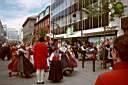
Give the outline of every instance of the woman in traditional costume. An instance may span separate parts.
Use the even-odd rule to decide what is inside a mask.
[[[54,51],[51,55],[50,58],[51,63],[50,66],[49,76],[48,79],[54,81],[52,82],[57,82],[61,80],[62,78],[63,80],[62,66],[61,59],[61,55],[60,50],[56,47],[55,46]]]
[[[17,53],[17,48],[15,44],[11,46],[11,50],[12,54],[11,52],[12,56],[11,61],[8,66],[9,74],[10,77],[13,75],[11,74],[15,72],[17,76],[19,72],[19,63]]]

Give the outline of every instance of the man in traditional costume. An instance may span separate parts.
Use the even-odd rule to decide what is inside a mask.
[[[33,49],[34,53],[34,66],[36,70],[37,80],[37,84],[44,84],[44,72],[48,67],[47,63],[48,49],[47,45],[45,43],[44,37],[40,37],[42,38],[39,38],[39,42],[36,43]]]

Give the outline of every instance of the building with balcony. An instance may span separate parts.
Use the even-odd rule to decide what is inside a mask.
[[[50,32],[50,6],[49,6],[47,7],[46,8],[46,9],[42,11],[42,12],[38,14],[38,16],[36,20],[34,32],[35,39],[38,40],[38,39],[41,35],[41,32],[45,32],[47,34],[51,33]]]
[[[22,26],[23,28],[22,32],[23,30],[23,42],[26,43],[31,43],[34,31],[34,25],[36,22],[36,20],[37,16],[31,16],[27,18],[25,22],[24,22]]]

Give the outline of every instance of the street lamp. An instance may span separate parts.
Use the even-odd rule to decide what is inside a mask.
[[[79,0],[79,6],[80,14],[80,18],[81,24],[80,22],[81,27],[80,25],[81,29],[80,27],[81,33],[81,40],[82,42],[83,32],[83,25],[82,21],[83,17],[82,10],[83,6],[82,8],[83,0]],[[85,58],[82,54],[82,53],[81,51],[82,61],[82,68],[84,68],[84,64]]]
[[[53,40],[54,38],[54,22],[52,22],[53,26],[53,31],[52,29],[53,36]]]

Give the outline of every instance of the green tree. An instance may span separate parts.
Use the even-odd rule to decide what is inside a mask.
[[[122,16],[123,16],[125,6],[126,7],[128,6],[126,6],[121,2],[116,2],[116,0],[79,0],[80,6],[81,6],[83,11],[84,11],[89,15],[87,16],[94,17],[110,12],[111,12],[111,13],[110,17],[111,15],[110,19],[113,20],[115,16],[121,17]],[[111,7],[108,6],[111,5]]]
[[[44,28],[41,28],[40,32],[39,30],[39,34],[41,37],[45,37],[46,35],[46,30],[45,32]]]

